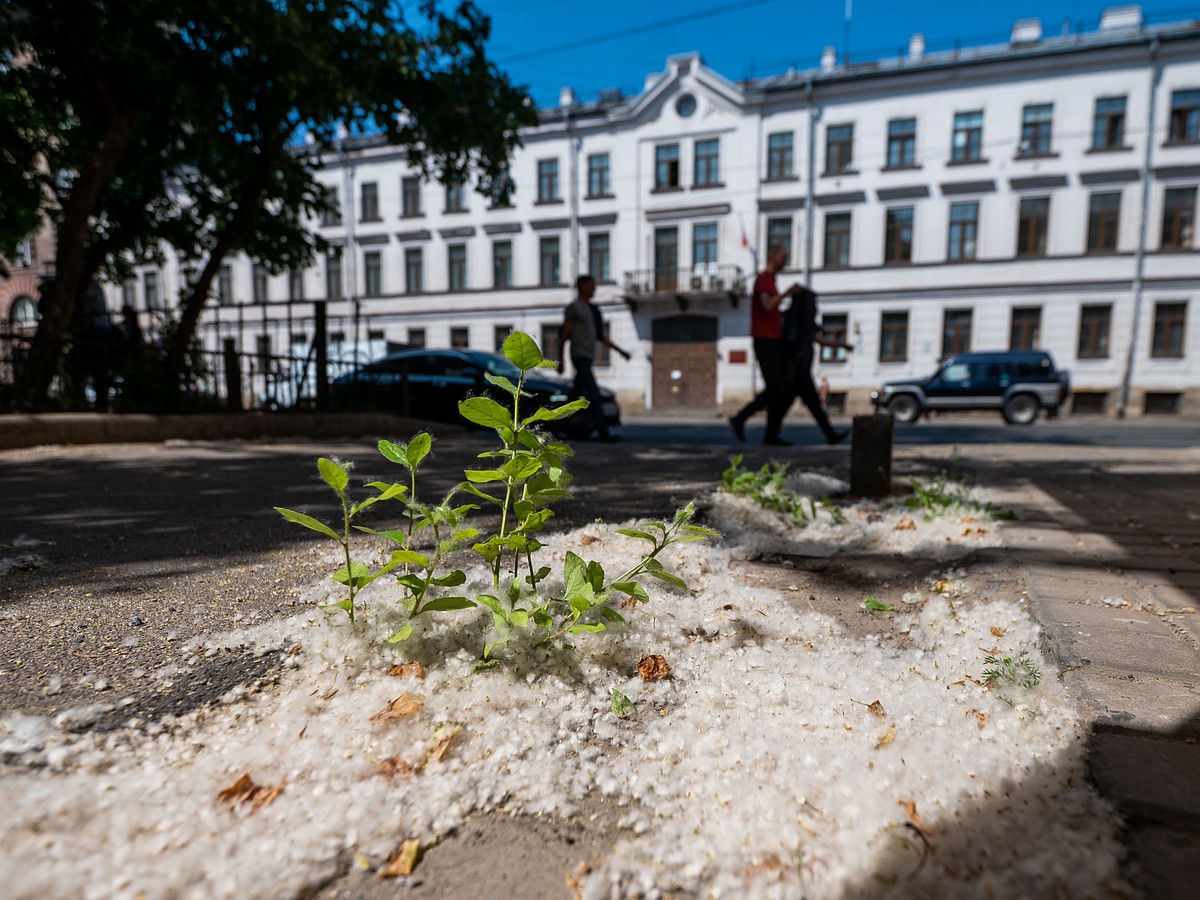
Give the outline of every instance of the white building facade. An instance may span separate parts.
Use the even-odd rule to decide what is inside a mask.
[[[494,349],[511,328],[526,331],[557,356],[557,331],[576,276],[587,271],[599,280],[597,299],[616,343],[633,353],[632,361],[601,359],[596,373],[629,409],[730,411],[760,387],[750,341],[747,289],[769,245],[785,244],[791,257],[779,283],[805,282],[819,294],[824,328],[853,342],[855,352],[823,352],[816,366],[835,412],[867,412],[870,392],[886,379],[928,372],[954,351],[1036,347],[1049,350],[1072,377],[1074,413],[1200,413],[1200,258],[1194,224],[1200,175],[1200,29],[1193,23],[1144,28],[1136,6],[1110,10],[1095,33],[1045,38],[1036,20],[1017,23],[1009,45],[926,55],[919,35],[903,58],[840,66],[829,49],[819,68],[740,83],[725,80],[694,55],[676,56],[632,98],[612,92],[582,103],[565,89],[560,107],[544,110],[511,163],[513,195],[508,205],[422,180],[401,152],[370,140],[348,141],[318,175],[338,196],[341,216],[312,224],[336,249],[310,270],[269,278],[248,259],[230,260],[200,332],[207,345],[236,334],[245,351],[304,352],[310,302],[327,300],[333,353],[369,360],[397,343]],[[122,300],[143,308],[173,296],[184,273],[166,268],[125,287]]]

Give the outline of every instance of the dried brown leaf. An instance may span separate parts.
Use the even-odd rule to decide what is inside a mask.
[[[1005,636],[1007,630],[997,627],[993,626],[989,629],[992,635],[999,638]]]
[[[399,756],[383,759],[370,774],[391,778],[401,777],[411,778],[419,771]]]
[[[868,705],[868,711],[874,716],[881,718],[886,717],[887,713],[880,701],[876,700]]]
[[[925,829],[920,816],[918,812],[916,803],[912,801],[900,800],[898,804],[904,807],[910,821],[915,827],[924,831]]]
[[[423,680],[426,676],[425,670],[419,661],[414,661],[402,664],[393,664],[390,668],[388,674],[393,677],[411,677]]]
[[[875,749],[880,749],[893,743],[895,739],[896,729],[894,724],[890,724],[886,733],[876,742]]]
[[[578,539],[581,544],[585,545],[589,545],[600,540],[597,536],[589,535],[584,534]]]
[[[239,804],[249,804],[251,813],[255,812],[272,802],[283,792],[283,785],[259,785],[254,782],[249,772],[245,772],[232,784],[218,793],[217,800],[233,807]]]
[[[666,678],[671,674],[669,666],[662,655],[649,655],[641,658],[637,664],[638,671],[643,680],[650,681]]]
[[[380,871],[380,877],[384,878],[405,877],[412,874],[420,858],[420,844],[418,839],[407,839],[400,844],[387,863]]]
[[[914,520],[909,516],[905,515],[899,520],[895,526],[895,530],[916,530],[917,526]]]
[[[628,608],[636,606],[638,602],[637,598],[632,595],[623,600],[619,604],[621,608]]]
[[[295,643],[288,651],[287,655],[290,657],[300,653],[302,648],[300,643]]]
[[[989,534],[988,529],[977,527],[974,528],[968,527],[963,530],[961,537],[978,536],[983,536]]]
[[[451,744],[463,731],[465,727],[462,723],[455,722],[442,725],[435,730],[435,744],[427,758],[440,760]]]
[[[976,709],[967,710],[967,714],[975,714],[979,728],[982,729],[987,723],[988,719],[988,715]]]
[[[370,717],[370,721],[380,721],[401,718],[417,713],[423,708],[423,701],[409,692],[405,693],[396,698],[386,707]]]

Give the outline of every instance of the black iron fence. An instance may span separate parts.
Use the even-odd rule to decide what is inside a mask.
[[[626,292],[633,295],[726,293],[731,292],[742,293],[745,289],[745,275],[740,267],[733,264],[700,263],[687,267],[666,267],[625,272],[624,285]]]

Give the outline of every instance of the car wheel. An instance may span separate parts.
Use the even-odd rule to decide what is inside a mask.
[[[895,421],[904,424],[914,423],[920,415],[921,407],[916,397],[910,394],[900,394],[889,401],[887,408]]]
[[[1007,423],[1025,425],[1032,424],[1036,419],[1040,406],[1036,398],[1028,394],[1019,394],[1006,401],[1003,410],[1003,415]]]

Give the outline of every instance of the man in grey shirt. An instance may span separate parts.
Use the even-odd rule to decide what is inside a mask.
[[[599,440],[612,441],[620,439],[610,433],[604,416],[599,388],[593,372],[597,343],[604,344],[623,356],[628,361],[630,354],[613,343],[606,335],[599,310],[590,302],[595,293],[595,279],[589,275],[581,275],[576,281],[577,299],[567,307],[560,335],[560,345],[565,356],[567,344],[570,343],[570,355],[575,373],[571,395],[585,397],[589,402],[588,411]],[[564,369],[564,361],[560,359],[558,369],[561,374]]]

